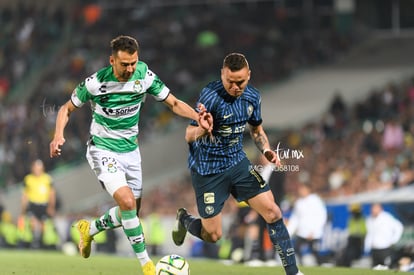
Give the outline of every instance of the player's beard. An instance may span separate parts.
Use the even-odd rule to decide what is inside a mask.
[[[132,73],[130,72],[126,72],[128,71],[124,72],[122,75],[122,79],[125,81],[128,81],[132,75]]]

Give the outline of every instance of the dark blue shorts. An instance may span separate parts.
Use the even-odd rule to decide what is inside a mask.
[[[230,194],[238,201],[246,201],[260,193],[270,190],[268,185],[259,174],[252,166],[249,160],[246,158],[233,167],[221,173],[206,175],[201,175],[193,170],[191,172],[192,182],[195,192],[199,215],[204,218],[212,217],[220,213],[224,205],[225,201],[229,198]]]

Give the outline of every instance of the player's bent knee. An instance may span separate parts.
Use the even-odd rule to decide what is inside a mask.
[[[278,208],[269,208],[263,215],[263,219],[268,223],[273,223],[282,218],[282,214],[280,209]]]
[[[120,208],[123,210],[132,210],[136,209],[136,206],[135,199],[131,198],[123,198],[119,203]]]
[[[119,206],[121,211],[122,210],[135,210],[137,206],[136,200],[133,194],[129,188],[130,187],[122,187],[118,189],[117,189],[113,196],[113,197]]]

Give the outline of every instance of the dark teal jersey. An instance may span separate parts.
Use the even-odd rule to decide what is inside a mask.
[[[213,137],[203,137],[189,144],[189,167],[202,175],[214,174],[222,172],[234,166],[246,157],[243,147],[243,137],[247,122],[255,127],[262,123],[261,112],[261,98],[257,89],[248,84],[243,93],[240,97],[234,97],[229,95],[224,88],[221,81],[215,81],[210,83],[202,90],[197,104],[201,102],[212,115],[214,120]],[[192,121],[191,125],[197,125],[196,121]]]

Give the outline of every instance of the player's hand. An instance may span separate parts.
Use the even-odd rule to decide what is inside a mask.
[[[202,103],[199,103],[197,107],[199,112],[198,111],[199,116],[198,120],[198,124],[211,135],[212,134],[213,126],[213,116],[210,114]]]
[[[50,146],[50,156],[51,158],[60,156],[61,154],[61,149],[60,147],[65,143],[65,139],[63,137],[59,138],[56,137],[51,141]]]
[[[278,168],[279,167],[281,166],[281,162],[278,156],[274,150],[265,150],[264,155],[266,159],[270,162],[275,164]]]

